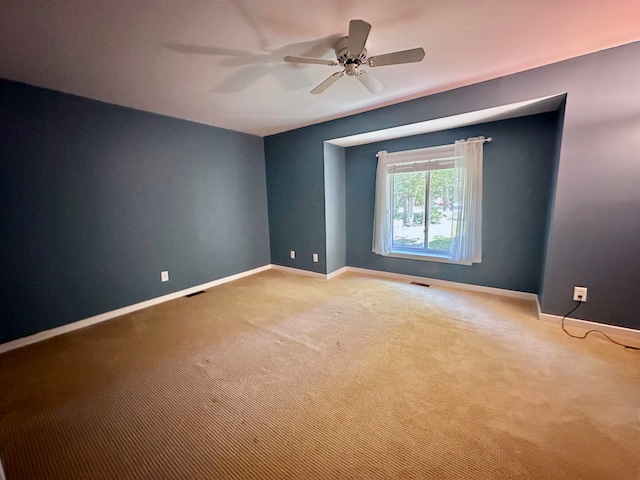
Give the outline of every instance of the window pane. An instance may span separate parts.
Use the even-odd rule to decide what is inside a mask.
[[[428,248],[431,250],[448,251],[453,235],[453,230],[459,210],[452,200],[453,196],[453,192],[454,170],[452,169],[434,170],[429,173],[430,177],[429,182],[429,204]]]
[[[406,173],[398,173],[393,175],[393,227],[392,244],[393,248],[425,248],[425,214],[426,172],[408,172]]]

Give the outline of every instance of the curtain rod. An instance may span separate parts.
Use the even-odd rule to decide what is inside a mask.
[[[484,143],[486,142],[490,142],[492,141],[492,137],[488,137],[481,140],[473,140],[469,141],[462,139],[460,140],[463,141],[464,141],[468,143],[473,143],[480,142]]]
[[[468,143],[474,143],[481,142],[483,143],[492,141],[492,137],[488,137],[481,140],[473,140],[469,141],[462,139],[459,141],[464,141]],[[444,145],[433,147],[427,147],[423,149],[425,150],[435,148],[454,147],[454,144],[446,144],[448,145]],[[379,157],[381,153],[385,152],[384,153],[388,154],[389,152],[385,151],[381,151],[376,154],[376,157]],[[390,152],[392,153],[403,153],[401,152]],[[420,150],[422,149],[418,149],[416,150]]]

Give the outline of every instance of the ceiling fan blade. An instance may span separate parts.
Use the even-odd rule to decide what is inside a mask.
[[[357,58],[362,54],[371,28],[371,25],[362,20],[351,20],[349,24],[348,45],[348,50],[350,53],[352,58]]]
[[[312,94],[319,94],[324,92],[328,88],[332,85],[344,75],[344,71],[340,71],[342,72],[337,72],[332,75],[326,79],[312,90],[309,92]]]
[[[381,83],[374,77],[363,70],[360,70],[356,78],[373,94],[378,93],[384,89],[383,83]]]
[[[425,57],[425,52],[422,47],[385,54],[368,58],[367,63],[369,66],[374,67],[398,64],[419,62]]]
[[[339,63],[334,60],[317,58],[294,56],[285,56],[284,61],[292,63],[317,64],[335,66]]]

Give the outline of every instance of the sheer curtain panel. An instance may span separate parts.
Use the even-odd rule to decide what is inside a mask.
[[[386,255],[390,253],[391,213],[390,215],[391,203],[391,192],[390,183],[391,179],[387,174],[387,165],[389,160],[387,151],[382,151],[377,154],[378,160],[376,176],[374,219],[372,250],[375,254]]]
[[[449,253],[449,259],[457,263],[468,265],[481,262],[482,254],[482,181],[483,159],[483,145],[485,138],[481,136],[455,142],[455,165],[454,200],[460,208],[460,213],[454,226],[455,230]]]

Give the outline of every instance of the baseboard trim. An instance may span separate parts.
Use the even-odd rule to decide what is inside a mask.
[[[345,267],[348,272],[360,273],[370,275],[403,281],[425,283],[454,289],[491,294],[515,298],[531,300],[537,300],[537,295],[532,293],[496,288],[443,280],[417,276],[368,269],[356,267]]]
[[[271,268],[275,270],[283,271],[295,274],[306,276],[311,276],[317,278],[321,278],[329,280],[349,271],[349,267],[343,267],[328,274],[325,274],[296,268],[273,264],[271,264]]]
[[[69,332],[102,322],[139,310],[175,299],[249,276],[271,269],[273,265],[269,264],[264,266],[222,278],[209,282],[148,300],[104,313],[51,329],[39,332],[35,334],[17,339],[0,345],[0,354],[5,352],[54,337]]]
[[[346,271],[371,275],[403,281],[414,281],[456,289],[504,296],[529,300],[535,300],[537,311],[538,320],[561,325],[562,317],[542,312],[538,295],[530,293],[509,290],[435,279],[354,267],[345,267]],[[581,335],[590,330],[599,330],[621,343],[640,348],[640,330],[572,318],[567,318],[564,325],[569,328],[571,332],[577,335]]]
[[[348,272],[350,267],[346,267],[346,266],[332,272],[327,275],[327,279],[331,279],[343,274],[344,273]]]
[[[272,269],[307,276],[329,280],[348,272],[357,273],[391,279],[399,281],[425,283],[449,288],[529,300],[535,300],[539,320],[560,325],[563,317],[542,313],[538,295],[530,293],[443,280],[356,267],[345,266],[328,274],[324,274],[275,264],[268,264],[263,266],[172,293],[84,319],[68,324],[11,341],[0,345],[0,354],[50,338],[162,303]],[[617,340],[628,345],[640,347],[640,330],[571,318],[567,318],[564,324],[577,334],[583,334],[589,330],[599,330]]]
[[[578,335],[583,335],[590,330],[598,330],[619,342],[628,345],[640,348],[640,330],[637,330],[624,327],[594,322],[586,320],[571,318],[566,318],[564,323],[566,328],[573,334]],[[563,317],[550,314],[540,313],[538,317],[540,321],[548,322],[557,325],[561,325]],[[596,337],[603,338],[601,335],[593,334]]]
[[[412,281],[456,289],[504,296],[537,301],[537,295],[530,293],[463,283],[410,275],[369,269],[357,267],[346,266],[334,271],[329,274],[324,274],[315,272],[277,265],[272,265],[273,269],[279,270],[301,275],[312,276],[319,278],[331,279],[348,272],[358,273],[366,275],[381,277],[406,282],[412,282]]]
[[[269,267],[275,270],[283,271],[300,275],[326,279],[327,275],[322,273],[314,272],[306,270],[296,268],[273,264]]]

